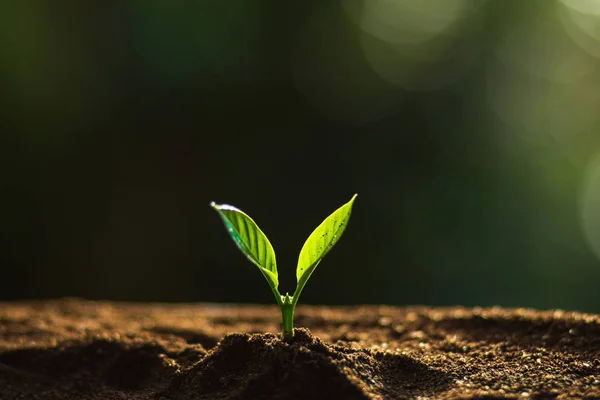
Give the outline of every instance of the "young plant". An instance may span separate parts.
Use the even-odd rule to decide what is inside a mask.
[[[297,284],[294,294],[282,296],[278,289],[279,284],[275,253],[271,244],[266,236],[249,216],[240,210],[230,205],[211,203],[212,207],[216,210],[223,221],[230,235],[238,247],[252,263],[256,265],[267,281],[281,310],[283,325],[282,335],[284,339],[289,340],[293,335],[293,321],[295,308],[301,293],[307,281],[320,262],[331,249],[339,240],[345,230],[350,218],[353,203],[357,195],[355,194],[350,201],[339,208],[323,221],[312,233],[308,238],[301,249],[296,270]]]

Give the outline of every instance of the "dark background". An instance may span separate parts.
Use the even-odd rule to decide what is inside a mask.
[[[249,213],[269,237],[277,253],[282,292],[294,290],[297,255],[306,237],[327,215],[359,192],[350,225],[342,240],[319,266],[303,293],[302,303],[325,304],[385,303],[398,304],[530,306],[600,312],[600,69],[600,9],[585,1],[456,0],[402,1],[263,1],[259,0],[61,1],[6,1],[0,8],[0,300],[69,296],[138,301],[272,302],[272,295],[260,273],[237,251],[208,202],[230,203]]]

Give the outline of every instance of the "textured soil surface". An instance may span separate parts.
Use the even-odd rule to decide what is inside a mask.
[[[280,312],[275,307],[199,304],[193,305],[132,304],[70,300],[0,303],[0,399],[56,400],[65,399],[163,399],[167,400],[224,399],[330,399],[475,398],[600,398],[600,316],[577,313],[520,309],[482,309],[366,306],[362,307],[304,307],[297,310],[296,325],[300,326],[292,343],[281,342],[279,335]]]

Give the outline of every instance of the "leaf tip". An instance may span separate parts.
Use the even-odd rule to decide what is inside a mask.
[[[353,206],[354,202],[358,195],[358,193],[355,193],[352,197],[348,203],[345,203],[351,207]]]
[[[217,204],[213,201],[210,202],[210,207],[217,209],[215,208],[217,208]]]

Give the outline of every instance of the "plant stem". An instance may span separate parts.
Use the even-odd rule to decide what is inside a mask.
[[[293,337],[293,324],[295,304],[293,303],[292,298],[287,293],[286,296],[282,296],[282,304],[280,304],[283,325],[282,330],[282,338],[286,341],[290,341]]]

